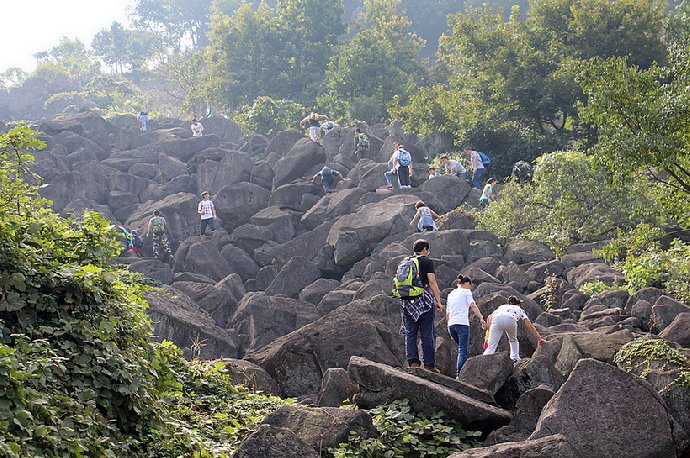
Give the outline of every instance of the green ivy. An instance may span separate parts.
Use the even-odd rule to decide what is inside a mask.
[[[594,280],[594,281],[583,283],[579,288],[580,291],[590,296],[593,296],[601,293],[605,291],[613,291],[627,289],[625,286],[619,285],[609,285],[605,283],[600,280]]]
[[[636,373],[645,379],[652,370],[680,369],[680,373],[678,377],[661,391],[667,391],[674,385],[678,385],[686,389],[690,389],[690,360],[678,350],[670,346],[666,339],[645,337],[625,344],[616,354],[614,358],[614,363],[627,372]]]
[[[328,450],[336,458],[380,458],[445,457],[455,452],[461,451],[476,445],[475,438],[479,437],[482,433],[474,431],[465,431],[458,422],[444,417],[443,413],[438,413],[429,418],[414,412],[410,406],[408,399],[403,399],[367,411],[372,415],[374,425],[380,437],[365,439],[354,433],[350,436],[347,443],[340,444],[338,448]]]

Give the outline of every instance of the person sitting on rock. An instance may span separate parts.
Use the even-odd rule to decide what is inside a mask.
[[[399,144],[394,142],[393,147],[393,152],[387,164],[387,170],[384,174],[387,184],[387,189],[393,189],[393,176],[397,175],[395,165],[399,156]],[[400,187],[400,182],[398,179],[398,187]]]
[[[414,226],[417,221],[417,231],[419,232],[439,230],[434,219],[441,218],[436,213],[427,206],[422,200],[418,200],[415,204],[417,211],[409,225]]]
[[[537,340],[539,346],[543,345],[544,341],[524,311],[520,306],[521,302],[516,296],[510,296],[507,304],[499,306],[487,319],[487,325],[489,329],[488,343],[484,355],[494,354],[496,350],[503,332],[507,335],[510,346],[510,358],[515,362],[520,361],[519,350],[519,343],[517,337],[517,327],[518,321],[523,321],[530,332]]]
[[[311,113],[300,121],[300,127],[304,128],[305,127],[309,127],[309,134],[310,138],[313,142],[318,143],[319,141],[319,134],[321,123],[330,120],[327,116],[313,112]]]
[[[438,373],[439,371],[435,366],[435,343],[434,324],[435,310],[439,313],[443,312],[440,293],[436,280],[434,262],[428,257],[430,250],[430,245],[428,241],[421,239],[415,241],[413,246],[414,256],[418,261],[420,283],[424,290],[422,294],[413,298],[400,297],[403,320],[403,328],[405,337],[406,357],[409,367],[416,368],[421,367],[417,344],[417,335],[421,336],[424,364],[424,368],[432,372]]]
[[[341,180],[345,180],[342,174],[336,170],[332,169],[328,166],[324,166],[319,172],[312,177],[312,181],[316,183],[319,179],[321,181],[324,191],[327,194],[331,193],[335,191],[335,178],[337,177]]]
[[[202,124],[195,118],[192,119],[191,129],[193,137],[198,137],[203,136],[204,128]]]
[[[435,167],[431,166],[428,169],[429,174],[428,178],[431,179],[437,177],[442,175],[440,173],[436,171]]]
[[[202,199],[198,205],[198,213],[200,216],[201,223],[200,228],[200,239],[205,240],[206,227],[210,227],[211,233],[214,230],[213,223],[217,216],[215,207],[213,203],[210,199],[210,195],[206,190],[202,194]]]
[[[456,369],[456,378],[459,377],[460,371],[462,367],[468,359],[468,354],[470,329],[469,314],[470,309],[479,319],[483,330],[486,328],[486,324],[480,311],[473,298],[471,290],[472,282],[470,278],[459,274],[456,281],[457,287],[448,296],[446,310],[446,320],[449,333],[458,350]]]
[[[491,199],[493,195],[493,187],[496,181],[494,178],[489,178],[486,184],[483,189],[482,194],[480,198],[479,205],[479,209],[483,209],[488,206]]]
[[[153,213],[153,217],[149,220],[147,228],[147,237],[151,238],[152,242],[153,252],[154,257],[158,258],[161,253],[161,247],[164,256],[170,257],[172,254],[168,238],[166,234],[169,230],[166,220],[161,214],[159,210],[155,210]]]

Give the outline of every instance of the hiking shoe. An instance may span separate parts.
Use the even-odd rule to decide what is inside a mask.
[[[389,189],[393,189],[393,186],[391,185],[387,185],[386,188]]]
[[[430,372],[439,374],[441,372],[438,369],[432,366],[426,366],[423,368]]]
[[[416,363],[414,362],[409,364],[409,368],[420,368],[421,366],[421,364],[420,363]]]

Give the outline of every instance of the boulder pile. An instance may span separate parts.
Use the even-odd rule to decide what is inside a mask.
[[[168,222],[174,256],[167,264],[150,256],[150,241],[146,240],[142,258],[124,250],[118,261],[160,283],[163,288],[146,294],[157,338],[172,340],[190,356],[219,359],[257,389],[299,399],[304,405],[285,408],[266,418],[265,425],[244,442],[237,456],[318,456],[353,432],[368,438],[377,435],[366,412],[337,409],[346,398],[365,408],[405,397],[418,411],[429,414],[442,410],[470,429],[482,430],[485,447],[452,455],[456,457],[574,456],[678,457],[690,454],[690,396],[687,389],[671,383],[688,368],[657,366],[630,374],[613,364],[620,347],[639,338],[662,338],[690,357],[690,308],[657,288],[646,288],[633,294],[617,289],[590,296],[577,289],[590,282],[623,283],[623,277],[591,251],[602,244],[575,245],[559,258],[541,243],[526,240],[503,243],[492,233],[476,229],[470,217],[455,207],[478,201],[479,193],[458,177],[445,176],[427,180],[424,160],[440,148],[437,133],[424,140],[404,133],[399,123],[366,127],[372,145],[368,151],[354,151],[354,128],[335,128],[317,145],[294,129],[278,133],[274,138],[244,133],[234,122],[221,118],[204,119],[205,136],[192,138],[188,124],[172,119],[151,120],[149,132],[139,132],[133,115],[104,119],[89,111],[36,125],[48,147],[37,155],[37,172],[45,179],[41,193],[52,201],[56,212],[77,217],[87,209],[98,211],[115,223],[144,234],[153,210],[159,210]],[[523,328],[519,336],[522,360],[513,366],[504,340],[495,355],[481,356],[483,333],[477,321],[471,322],[470,357],[458,380],[446,376],[453,374],[456,355],[442,316],[436,322],[437,365],[442,375],[406,367],[399,303],[390,294],[392,274],[419,236],[410,225],[419,198],[439,214],[448,213],[437,232],[425,233],[444,299],[458,273],[472,277],[474,299],[485,317],[514,294],[547,343],[539,348]],[[393,142],[403,143],[413,156],[413,189],[386,189],[383,175]],[[213,235],[200,240],[197,206],[202,191],[210,191],[219,219]],[[326,164],[346,177],[330,195],[310,179]]]

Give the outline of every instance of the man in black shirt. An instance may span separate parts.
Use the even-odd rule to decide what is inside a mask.
[[[424,367],[433,372],[439,372],[435,365],[434,304],[436,309],[440,314],[443,310],[441,305],[440,292],[436,280],[434,263],[428,256],[430,248],[429,241],[420,239],[414,242],[413,250],[418,260],[420,277],[424,288],[424,293],[418,297],[407,299],[401,299],[407,360],[409,367],[421,367],[417,346],[417,335],[421,334]]]

